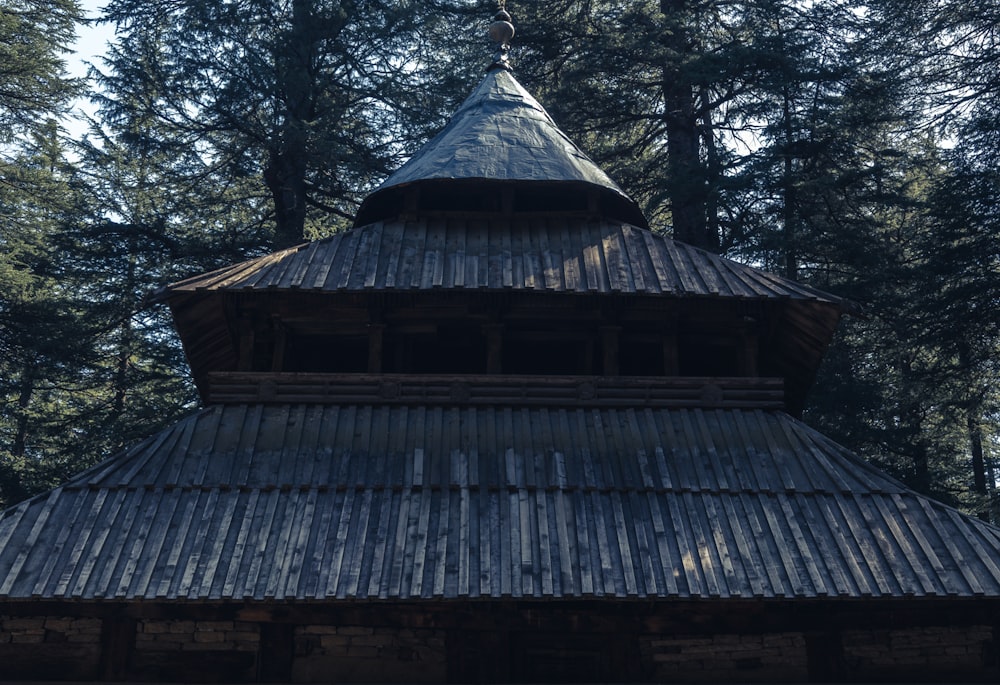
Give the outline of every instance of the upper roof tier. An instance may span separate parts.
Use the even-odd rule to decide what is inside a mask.
[[[500,198],[502,187],[515,184],[522,189],[527,185],[551,189],[553,197],[561,194],[557,188],[578,190],[578,197],[585,198],[588,191],[596,192],[602,215],[645,228],[647,223],[639,206],[559,129],[545,110],[506,69],[492,69],[454,115],[446,127],[361,203],[355,226],[395,217],[405,206],[404,194],[406,188],[433,187],[446,180],[453,189],[455,181],[486,187],[494,198]]]

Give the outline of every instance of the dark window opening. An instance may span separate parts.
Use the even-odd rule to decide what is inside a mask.
[[[593,348],[581,340],[534,340],[518,339],[505,338],[503,346],[502,369],[505,374],[552,375],[584,375],[593,373]]]
[[[660,340],[631,340],[625,339],[619,342],[619,370],[621,375],[634,376],[660,376],[665,375],[664,362],[664,343]]]
[[[368,337],[363,335],[356,336],[289,336],[284,359],[283,370],[294,372],[339,373],[359,373],[366,372],[368,368]]]
[[[741,375],[736,347],[733,343],[717,338],[697,336],[699,337],[682,337],[678,342],[678,363],[680,376],[688,376],[731,377]]]
[[[441,326],[436,334],[391,334],[387,336],[383,361],[383,370],[393,373],[482,374],[486,372],[487,356],[486,339],[478,328]]]
[[[273,371],[275,349],[275,341],[271,335],[258,334],[254,339],[251,354],[250,369],[257,371]]]
[[[421,210],[434,211],[463,212],[498,212],[500,200],[497,193],[493,193],[478,189],[467,188],[459,192],[452,188],[425,187],[420,190],[419,206]]]
[[[513,211],[518,212],[580,211],[585,211],[587,207],[587,191],[577,187],[570,188],[550,186],[533,188],[518,188],[513,199]]]

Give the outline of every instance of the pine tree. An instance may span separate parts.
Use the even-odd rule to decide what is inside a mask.
[[[44,128],[47,121],[62,112],[71,98],[78,93],[83,84],[69,77],[65,73],[65,55],[74,39],[76,24],[82,20],[82,14],[75,0],[5,0],[0,7],[0,144],[9,145],[19,137]]]
[[[155,144],[166,154],[202,157],[224,176],[258,179],[252,202],[263,213],[254,219],[274,221],[273,249],[288,246],[344,226],[352,217],[362,193],[383,179],[408,147],[406,117],[421,110],[408,100],[416,76],[409,66],[420,64],[422,47],[418,32],[421,15],[414,3],[316,0],[254,0],[242,3],[220,3],[203,0],[113,0],[106,9],[106,19],[117,24],[118,38],[99,82],[107,97],[103,107],[109,123],[141,118],[157,120]]]
[[[0,8],[0,504],[16,501],[30,492],[30,471],[40,463],[38,446],[54,437],[59,404],[51,395],[71,374],[78,352],[79,319],[58,279],[58,258],[51,246],[71,196],[60,174],[61,163],[56,120],[82,85],[66,76],[63,60],[81,15],[77,4],[71,0],[7,0]]]

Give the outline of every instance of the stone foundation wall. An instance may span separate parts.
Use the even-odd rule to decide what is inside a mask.
[[[804,636],[800,633],[777,633],[757,635],[719,635],[708,637],[671,637],[648,635],[640,636],[640,653],[652,672],[653,678],[659,681],[715,682],[804,681],[808,679],[807,653]]]
[[[0,615],[0,679],[72,680],[93,679],[97,677],[102,650],[102,620],[94,618],[81,618],[53,616],[45,617],[25,617]]]
[[[136,650],[148,650],[167,651],[176,650],[199,651],[238,651],[257,652],[260,641],[259,625],[255,623],[235,621],[182,621],[142,620],[137,622],[136,631]]]
[[[853,630],[844,632],[841,637],[844,661],[850,673],[857,678],[882,678],[897,674],[907,675],[924,680],[932,678],[933,674],[940,674],[954,680],[961,680],[963,675],[975,679],[987,663],[996,660],[993,631],[988,625],[965,627],[928,627],[900,630]]]
[[[134,651],[130,659],[129,676],[138,680],[167,680],[211,682],[221,680],[241,682],[273,677],[294,682],[381,682],[388,681],[441,682],[447,679],[446,637],[443,631],[386,627],[270,624],[265,631],[264,624],[246,621],[142,620],[136,621]],[[265,632],[278,637],[276,642],[268,644]]]
[[[294,682],[327,682],[332,681],[365,682],[401,681],[422,682],[444,682],[447,677],[446,637],[444,632],[430,629],[411,629],[377,628],[361,626],[336,626],[310,625],[295,628],[292,674]]]
[[[731,632],[709,635],[673,633],[670,626],[645,625],[642,634],[629,631],[638,625],[627,618],[599,622],[581,613],[578,625],[548,625],[545,631],[498,621],[483,628],[466,614],[466,627],[440,628],[433,615],[368,607],[354,610],[337,625],[322,623],[337,618],[318,611],[299,622],[277,610],[262,617],[243,611],[240,620],[137,618],[110,612],[105,618],[0,614],[0,681],[112,680],[178,682],[419,682],[476,681],[499,677],[506,681],[545,681],[545,674],[586,673],[610,682],[627,673],[625,680],[655,682],[805,682],[811,679],[847,682],[924,681],[995,682],[999,674],[997,640],[990,625],[944,626],[827,630],[776,632],[753,634]]]
[[[87,618],[53,617],[32,617],[28,618],[0,616],[0,644],[10,643],[23,644],[58,643],[100,644],[102,624],[101,619]]]

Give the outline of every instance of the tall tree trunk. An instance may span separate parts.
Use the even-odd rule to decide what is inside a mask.
[[[784,277],[794,280],[798,279],[797,220],[798,190],[794,176],[795,132],[793,124],[791,98],[786,87],[782,89],[782,109],[784,141],[782,179],[782,201],[783,223]]]
[[[127,312],[119,328],[118,354],[115,373],[113,409],[116,415],[121,415],[125,408],[129,385],[129,370],[133,353],[134,333],[131,312]],[[135,247],[133,243],[129,257],[126,283],[130,293],[134,287],[135,273]]]
[[[719,189],[723,179],[723,172],[721,158],[715,136],[715,125],[710,111],[704,111],[701,118],[701,137],[704,142],[706,152],[705,161],[705,208],[704,212],[706,237],[710,249],[715,252],[722,252],[722,231],[719,218]],[[702,100],[707,102],[708,94],[703,91]]]
[[[973,491],[980,496],[979,501],[980,509],[976,513],[979,518],[986,521],[990,521],[990,514],[987,502],[988,495],[983,435],[981,422],[982,418],[982,411],[979,403],[976,399],[977,393],[972,380],[974,372],[973,356],[968,341],[961,338],[959,342],[959,362],[962,373],[968,374],[969,379],[967,393],[970,398],[965,408],[966,420],[966,427],[969,445],[973,475]]]
[[[315,98],[312,70],[316,47],[316,28],[312,0],[292,0],[291,26],[284,43],[275,47],[276,95],[281,101],[282,110],[277,139],[272,141],[264,179],[274,202],[276,226],[272,248],[279,249],[302,242],[307,208],[307,188],[306,177],[308,165],[307,126],[315,118]]]
[[[981,520],[990,521],[990,514],[987,502],[988,492],[987,488],[986,471],[982,428],[978,418],[971,407],[967,412],[966,419],[972,461],[973,477],[973,489],[976,494],[981,496],[980,510],[975,513]]]
[[[31,402],[35,387],[34,369],[27,368],[23,371],[17,405],[17,414],[15,434],[11,446],[11,453],[17,459],[23,458],[26,453],[30,423],[27,410]]]
[[[663,81],[664,119],[667,134],[668,176],[674,239],[707,249],[718,249],[717,240],[713,240],[707,235],[705,210],[706,196],[703,167],[700,155],[700,142],[694,84],[679,62],[679,56],[688,54],[691,50],[689,32],[685,28],[688,0],[660,0],[660,9],[667,18],[671,29],[665,37],[669,48],[678,58],[664,65],[662,75]]]

